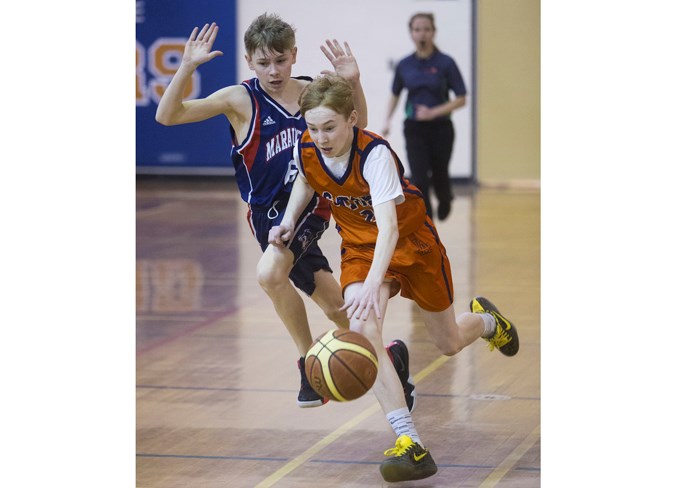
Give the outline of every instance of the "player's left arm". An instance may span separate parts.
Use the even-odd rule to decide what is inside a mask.
[[[395,200],[389,200],[373,207],[378,231],[374,254],[374,258],[365,282],[373,282],[377,290],[384,281],[385,275],[393,256],[396,245],[399,239],[398,223]]]
[[[320,48],[327,58],[332,64],[337,75],[347,80],[351,85],[353,92],[353,99],[354,107],[358,114],[357,127],[362,129],[366,128],[368,120],[368,112],[366,98],[360,80],[360,73],[359,68],[348,43],[344,42],[345,50],[335,38],[333,41],[326,40],[327,47],[321,46]],[[332,73],[331,71],[323,70],[322,74]]]
[[[380,295],[380,289],[391,261],[399,236],[399,230],[396,205],[405,201],[396,164],[388,146],[381,144],[372,149],[368,156],[363,168],[363,175],[369,186],[378,233],[375,246],[374,257],[367,276],[358,295],[344,307],[350,319],[353,315],[365,321],[373,307],[377,318],[381,318],[379,303]]]
[[[382,318],[379,303],[381,286],[384,282],[386,272],[390,264],[399,236],[395,200],[389,200],[373,207],[378,229],[378,234],[375,247],[373,260],[366,278],[358,294],[351,300],[346,301],[341,310],[346,310],[348,318],[354,317],[366,321],[372,309],[378,319]]]

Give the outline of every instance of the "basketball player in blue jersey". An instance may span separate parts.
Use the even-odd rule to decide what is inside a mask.
[[[158,105],[156,120],[164,126],[197,122],[225,114],[230,124],[232,148],[231,155],[241,196],[249,205],[248,218],[249,224],[264,253],[257,266],[257,281],[271,299],[278,314],[294,341],[301,356],[297,363],[301,376],[301,388],[296,403],[301,407],[319,406],[327,402],[311,388],[305,375],[304,357],[313,342],[303,300],[291,282],[318,304],[328,318],[339,327],[349,328],[349,321],[345,312],[340,310],[343,305],[342,291],[317,243],[328,226],[330,213],[327,201],[315,195],[297,222],[294,234],[285,247],[268,246],[269,229],[279,224],[283,216],[297,171],[293,156],[294,143],[307,127],[301,116],[298,103],[300,93],[312,79],[308,77],[292,77],[291,72],[297,53],[294,28],[276,15],[263,14],[254,20],[244,35],[246,61],[257,76],[238,85],[225,87],[204,98],[183,101],[183,93],[197,67],[224,53],[212,49],[218,33],[218,26],[214,23],[193,30],[185,47],[181,63]],[[367,106],[359,78],[359,69],[347,43],[344,48],[335,40],[320,48],[332,64],[336,74],[347,80],[353,88],[355,106],[360,117],[356,124],[363,129],[367,123]],[[413,410],[415,403],[414,384],[409,375],[407,347],[402,341],[396,340],[388,346],[389,355],[395,365],[404,390],[409,409]]]

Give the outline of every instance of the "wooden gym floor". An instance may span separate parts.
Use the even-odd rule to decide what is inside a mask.
[[[261,252],[246,223],[246,209],[231,179],[138,178],[137,191],[137,488],[205,487],[432,487],[533,488],[541,484],[540,382],[540,192],[456,187],[457,196],[450,219],[437,225],[452,263],[456,313],[466,310],[473,294],[488,296],[519,329],[521,349],[513,359],[488,350],[484,341],[477,341],[453,358],[441,356],[430,340],[411,302],[398,296],[389,301],[384,339],[402,338],[410,348],[410,367],[417,382],[418,402],[413,417],[420,435],[439,467],[438,474],[425,480],[390,484],[383,481],[378,470],[384,451],[394,445],[395,437],[372,393],[348,404],[331,402],[319,408],[299,409],[295,402],[299,381],[294,344],[255,279],[255,267]],[[320,242],[335,271],[339,270],[338,236],[332,225]],[[314,337],[332,327],[316,305],[305,298]]]

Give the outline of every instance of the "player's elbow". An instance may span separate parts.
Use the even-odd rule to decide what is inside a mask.
[[[387,236],[389,242],[397,242],[399,239],[399,230],[396,222],[391,224],[390,223],[384,226],[379,227],[379,234],[382,235]]]
[[[171,119],[167,114],[163,113],[158,110],[156,113],[155,118],[156,122],[160,123],[161,125],[168,126],[174,125]]]

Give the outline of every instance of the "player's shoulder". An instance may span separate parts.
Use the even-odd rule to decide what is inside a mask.
[[[297,77],[290,77],[289,83],[290,87],[296,92],[300,93],[312,80],[312,78],[308,76],[299,76]]]
[[[221,88],[208,97],[208,98],[220,104],[224,111],[228,112],[233,111],[241,113],[242,112],[250,110],[251,102],[249,92],[242,84],[238,85],[232,85]]]
[[[211,94],[207,98],[219,101],[228,104],[235,104],[239,101],[248,101],[249,97],[248,90],[241,84],[239,85],[232,85],[221,88]]]

